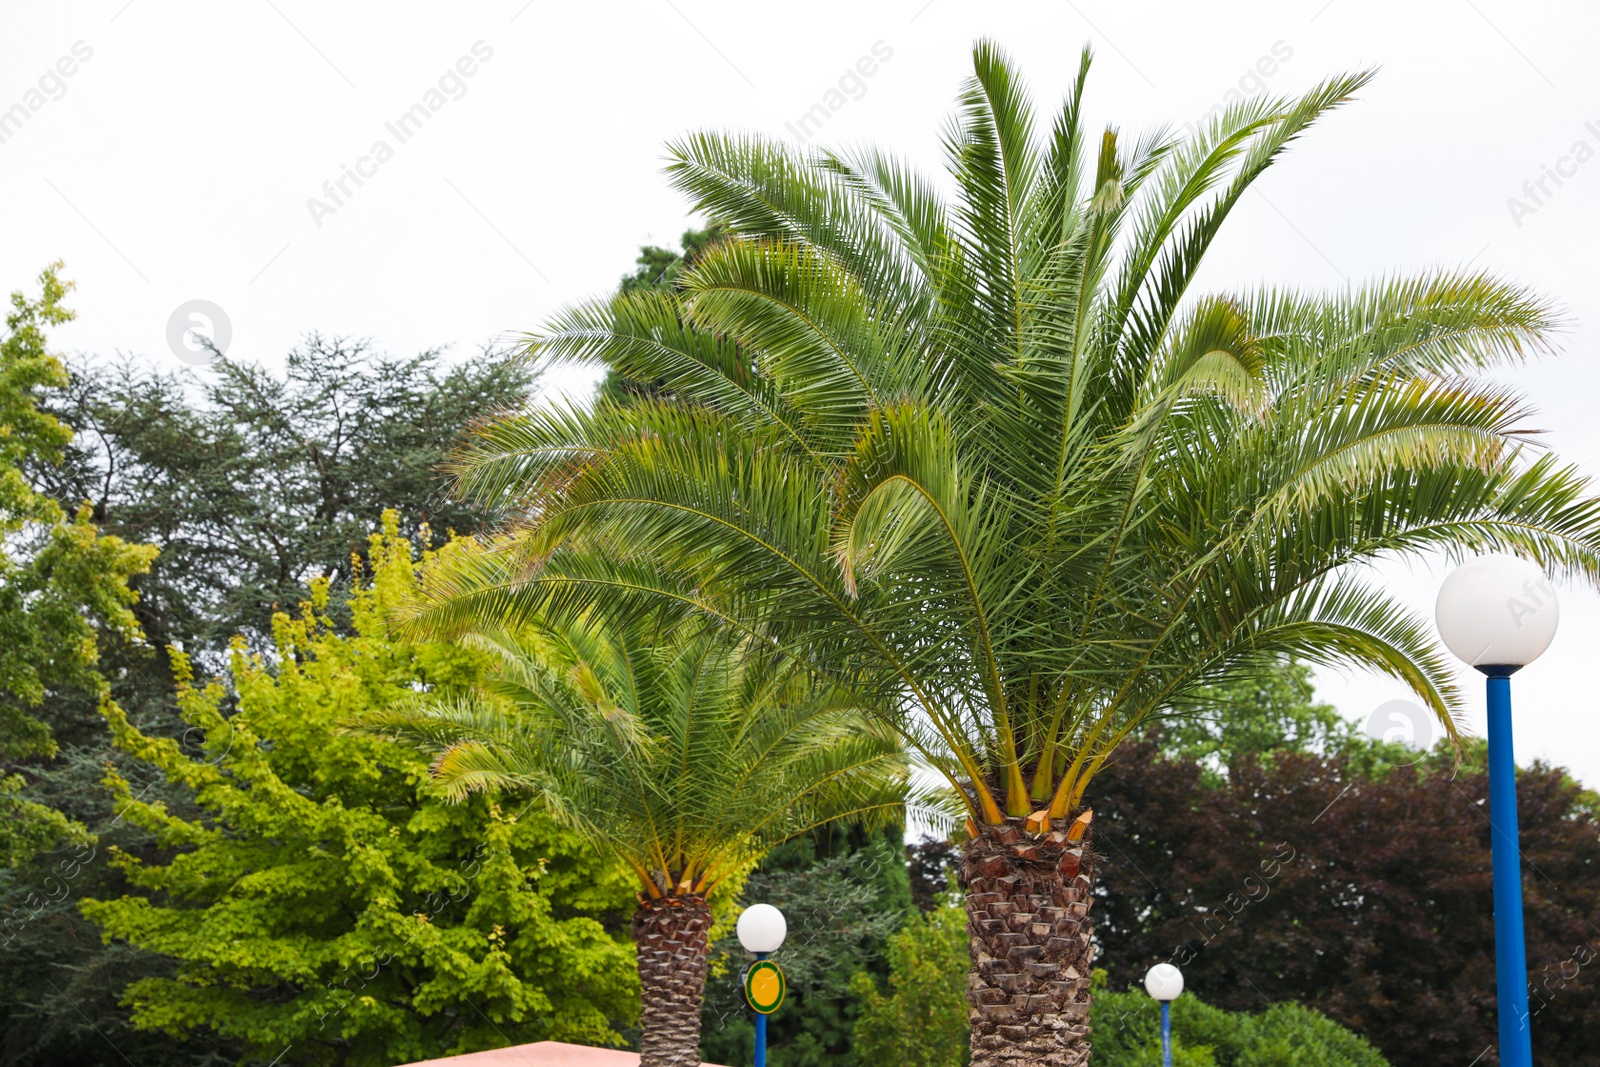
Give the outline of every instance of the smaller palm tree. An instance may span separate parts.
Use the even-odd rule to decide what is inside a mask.
[[[902,814],[908,781],[906,761],[893,733],[865,713],[848,689],[820,686],[794,668],[705,630],[664,634],[610,630],[580,624],[470,633],[462,639],[490,653],[494,665],[479,695],[375,714],[354,725],[363,732],[402,737],[435,753],[434,775],[459,800],[475,790],[520,789],[538,794],[557,818],[631,868],[641,886],[633,919],[642,999],[642,1067],[681,1067],[699,1062],[700,1009],[711,921],[708,895],[720,885],[735,886],[770,847],[825,823],[846,819],[878,824]]]

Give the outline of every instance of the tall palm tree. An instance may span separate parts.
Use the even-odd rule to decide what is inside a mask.
[[[530,353],[549,362],[597,359],[665,390],[654,402],[512,415],[481,426],[458,462],[462,490],[525,515],[520,534],[437,580],[425,619],[518,618],[537,611],[662,612],[707,617],[872,684],[908,740],[957,787],[971,815],[963,868],[971,921],[973,1063],[1083,1064],[1088,1058],[1092,781],[1122,740],[1152,717],[1189,708],[1206,686],[1238,680],[1293,655],[1318,663],[1373,667],[1407,683],[1455,735],[1461,699],[1426,624],[1356,565],[1387,558],[1505,548],[1592,582],[1600,572],[1600,508],[1578,472],[1535,450],[1521,397],[1483,375],[1548,349],[1555,315],[1539,298],[1480,274],[1442,270],[1317,295],[1273,288],[1202,294],[1194,278],[1222,223],[1289,143],[1368,81],[1366,74],[1333,78],[1296,99],[1255,99],[1232,106],[1193,136],[1086,134],[1081,109],[1089,56],[1049,124],[1037,123],[1018,74],[993,46],[982,42],[946,138],[951,194],[879,151],[805,154],[763,139],[701,133],[673,146],[670,180],[734,233],[684,274],[679,292],[641,294],[576,308],[530,339]]]
[[[700,1008],[712,915],[707,898],[720,883],[735,884],[775,844],[836,819],[881,823],[901,814],[908,786],[904,754],[894,731],[861,713],[859,702],[844,688],[813,685],[806,676],[707,631],[660,636],[583,624],[467,634],[463,639],[492,654],[494,665],[480,696],[372,714],[354,726],[365,732],[404,737],[436,752],[434,775],[458,798],[480,789],[527,790],[537,795],[560,820],[627,865],[640,882],[633,922],[642,998],[642,1067],[699,1065]]]

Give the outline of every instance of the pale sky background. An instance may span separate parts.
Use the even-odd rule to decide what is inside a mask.
[[[233,328],[229,355],[276,365],[304,330],[367,337],[395,355],[443,344],[462,352],[536,326],[559,306],[612,288],[645,241],[671,246],[691,220],[659,174],[665,140],[697,127],[735,127],[781,136],[875,46],[891,54],[815,135],[824,144],[876,141],[936,170],[939,135],[978,36],[993,36],[1020,61],[1045,108],[1057,101],[1085,41],[1099,54],[1088,101],[1093,117],[1133,130],[1194,119],[1230,91],[1297,92],[1334,71],[1382,67],[1361,100],[1310,132],[1235,213],[1208,262],[1204,288],[1259,282],[1325,289],[1387,273],[1470,263],[1513,277],[1558,300],[1572,318],[1562,356],[1516,373],[1553,448],[1591,472],[1600,471],[1600,278],[1594,246],[1600,222],[1600,7],[1482,0],[1226,3],[811,3],[798,8],[692,0],[559,4],[546,0],[440,4],[235,0],[231,4],[98,0],[65,4],[0,0],[0,110],[41,103],[0,147],[0,286],[26,287],[47,261],[65,258],[80,319],[56,335],[57,348],[108,357],[120,351],[178,368],[165,340],[169,317],[188,300],[220,306]],[[1519,760],[1546,757],[1600,787],[1600,722],[1596,722],[1600,595],[1566,587],[1555,646],[1515,682]],[[1318,692],[1356,719],[1405,691],[1379,679],[1324,674]],[[447,103],[404,145],[385,129],[478,46],[471,76],[446,79]],[[384,139],[395,149],[332,213],[316,219],[306,203]],[[1393,589],[1428,614],[1443,569],[1384,568]],[[1550,167],[1566,172],[1537,199],[1523,191]],[[1475,728],[1483,728],[1481,685],[1468,677]],[[593,383],[577,374],[552,385],[575,395]]]

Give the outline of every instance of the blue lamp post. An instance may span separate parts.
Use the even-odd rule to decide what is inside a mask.
[[[1441,587],[1436,604],[1436,620],[1441,638],[1455,656],[1486,675],[1489,755],[1489,779],[1498,1014],[1499,1060],[1503,1067],[1532,1067],[1527,986],[1509,677],[1543,653],[1553,639],[1560,617],[1556,593],[1548,578],[1535,564],[1512,556],[1492,555],[1471,560],[1451,573]]]
[[[1170,963],[1159,963],[1148,970],[1144,982],[1147,993],[1160,1003],[1163,1067],[1172,1067],[1170,1011],[1170,1004],[1183,992],[1184,980],[1180,970]]]
[[[758,961],[746,970],[744,986],[747,1000],[755,1014],[754,1067],[766,1067],[767,1016],[780,1006],[786,991],[786,985],[781,969],[765,958],[781,946],[786,936],[786,921],[780,910],[769,904],[759,903],[746,908],[737,920],[736,933],[743,947],[754,955]]]

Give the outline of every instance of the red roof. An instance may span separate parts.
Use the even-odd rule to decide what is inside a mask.
[[[559,1042],[546,1041],[419,1062],[402,1067],[517,1067],[639,1067],[639,1053],[597,1048]],[[703,1063],[701,1067],[718,1067]]]

